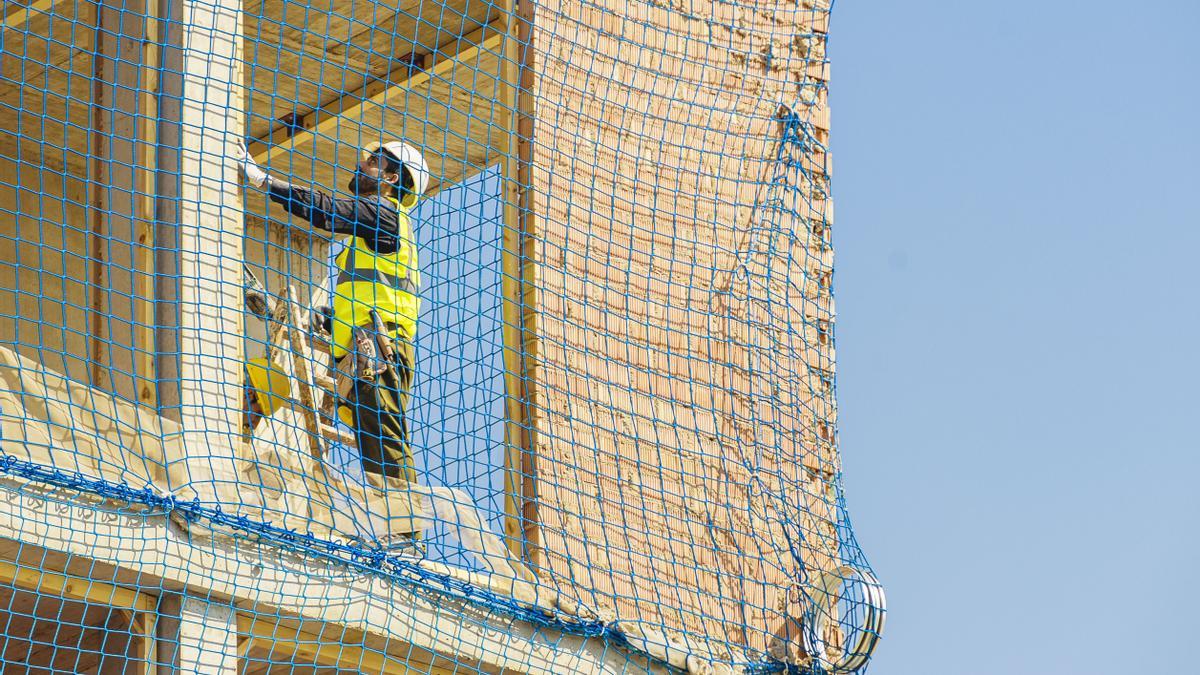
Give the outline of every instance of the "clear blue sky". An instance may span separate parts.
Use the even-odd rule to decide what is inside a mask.
[[[435,199],[423,201],[415,216],[419,246],[422,253],[422,332],[418,347],[419,370],[411,405],[417,468],[423,483],[466,489],[496,534],[504,533],[504,371],[500,314],[502,297],[500,264],[502,245],[503,208],[498,170],[493,167],[439,192]],[[461,552],[460,544],[437,523],[433,532],[425,534],[431,558],[476,568],[479,561]]]
[[[1200,673],[1192,641],[1200,624],[1200,355],[1200,206],[1200,4],[1194,0],[957,2],[837,0],[831,42],[840,433],[849,506],[858,537],[889,593],[888,629],[870,672],[889,675]]]

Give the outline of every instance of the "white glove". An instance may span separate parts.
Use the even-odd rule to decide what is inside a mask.
[[[264,186],[268,179],[268,174],[260,168],[254,160],[249,154],[243,142],[239,142],[237,148],[236,159],[240,164],[247,181],[256,187],[260,188]]]

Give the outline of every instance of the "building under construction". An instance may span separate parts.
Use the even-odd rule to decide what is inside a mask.
[[[0,554],[0,664],[10,672],[409,673],[860,672],[883,628],[884,596],[849,527],[838,459],[829,184],[828,0],[487,0],[13,0],[5,4],[0,60]],[[362,472],[354,432],[334,415],[337,366],[310,317],[333,293],[334,258],[346,243],[278,207],[239,173],[238,144],[272,176],[340,197],[364,146],[394,138],[421,149],[432,181],[413,213],[422,282],[414,391],[409,405],[417,482]],[[258,357],[279,365],[288,392],[264,420],[246,427],[247,362]],[[247,285],[264,288],[265,308],[247,308]]]

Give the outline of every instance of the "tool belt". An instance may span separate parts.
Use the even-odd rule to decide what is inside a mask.
[[[396,357],[390,333],[397,326],[385,324],[380,318],[377,312],[371,311],[372,324],[354,327],[352,331],[352,349],[337,362],[336,393],[340,399],[347,400],[356,380],[375,381],[379,375],[394,367]]]

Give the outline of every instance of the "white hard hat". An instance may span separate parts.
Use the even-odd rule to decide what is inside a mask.
[[[419,150],[409,144],[398,141],[392,141],[381,143],[372,143],[364,148],[362,156],[364,160],[380,152],[384,152],[398,160],[409,174],[412,180],[413,186],[412,192],[417,195],[423,195],[428,186],[430,174],[427,164]]]

